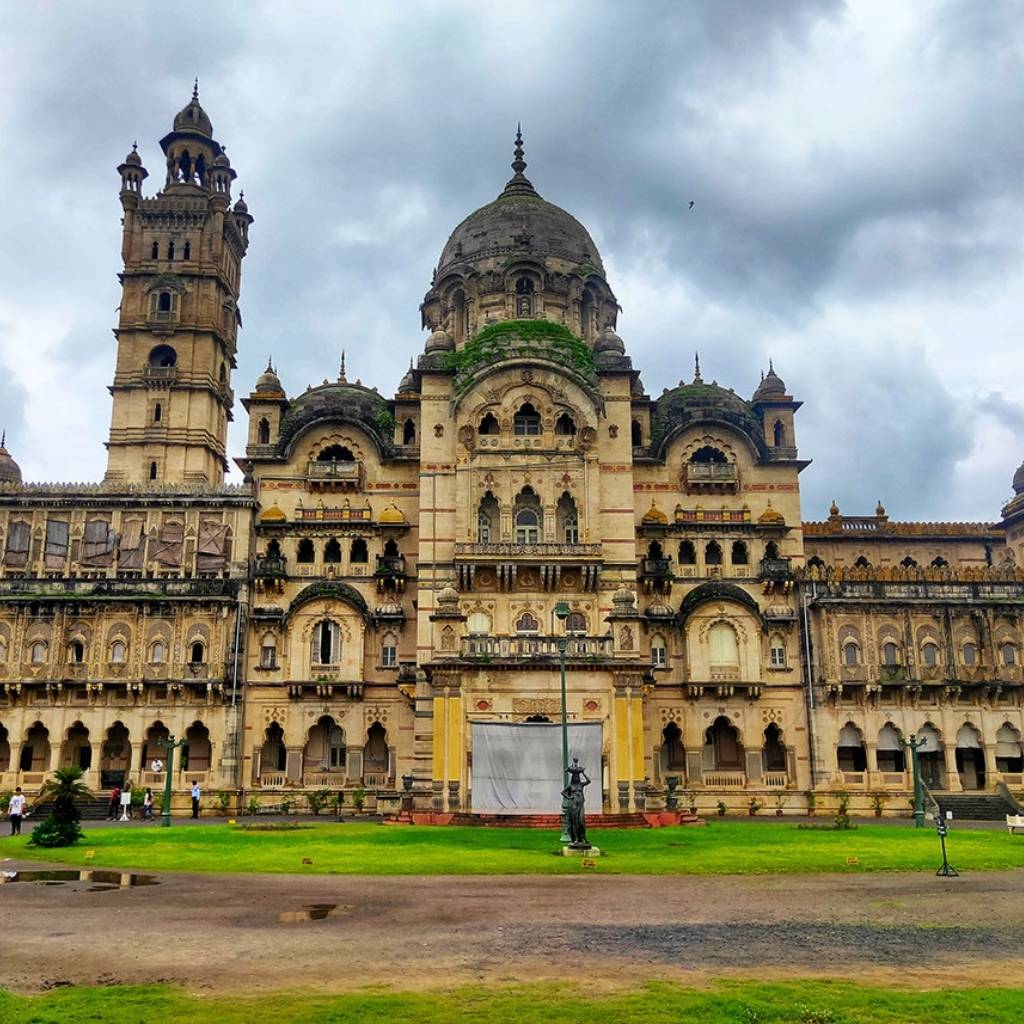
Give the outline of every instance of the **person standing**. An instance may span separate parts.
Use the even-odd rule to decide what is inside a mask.
[[[201,791],[198,780],[193,780],[191,791],[192,811],[191,818],[198,819],[199,815]]]
[[[108,820],[116,820],[118,811],[120,804],[121,789],[119,785],[115,784],[111,792],[108,808]]]
[[[131,820],[132,808],[132,787],[130,781],[126,780],[122,789],[120,797],[121,812],[120,821],[127,821]]]
[[[147,820],[152,820],[153,814],[153,805],[154,799],[151,787],[147,787],[143,796],[142,809],[142,817]]]
[[[13,796],[11,797],[8,810],[11,826],[11,830],[10,835],[21,835],[21,825],[24,814],[26,801],[21,789],[21,787],[17,787]]]

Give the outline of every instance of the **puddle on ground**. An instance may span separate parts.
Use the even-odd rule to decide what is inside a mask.
[[[299,923],[309,921],[316,921],[338,916],[350,910],[351,906],[340,906],[336,904],[328,904],[324,903],[307,905],[300,911],[283,912],[278,914],[278,922],[283,923]]]
[[[25,870],[0,872],[0,884],[19,882],[33,882],[48,886],[62,885],[66,882],[80,881],[94,884],[88,891],[112,891],[117,889],[160,884],[156,876],[100,870],[76,870],[56,869],[54,870]]]

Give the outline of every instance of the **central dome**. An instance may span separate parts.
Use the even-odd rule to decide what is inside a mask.
[[[511,165],[515,173],[495,200],[472,213],[455,228],[442,251],[437,268],[439,278],[450,267],[461,262],[475,263],[482,260],[528,253],[537,256],[552,256],[574,266],[589,266],[603,277],[604,269],[596,245],[584,226],[565,210],[543,199],[523,173],[527,165],[523,157],[521,133],[517,133],[515,158]]]

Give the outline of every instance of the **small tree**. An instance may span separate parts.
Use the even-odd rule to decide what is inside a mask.
[[[83,768],[75,767],[56,769],[53,779],[46,783],[39,795],[40,802],[52,801],[54,806],[48,816],[34,829],[28,842],[28,846],[45,847],[59,847],[73,845],[81,839],[83,833],[79,824],[80,816],[76,804],[92,799],[92,794],[81,782]]]
[[[318,816],[323,808],[327,805],[330,799],[330,793],[326,790],[320,790],[307,793],[307,801],[309,809],[313,815]]]
[[[352,802],[357,812],[361,812],[365,801],[365,790],[361,788],[354,790],[352,797]]]
[[[840,830],[850,829],[849,806],[851,797],[849,793],[845,791],[838,791],[836,794],[838,803],[837,808],[837,813],[835,817],[835,827]]]
[[[227,791],[221,791],[217,793],[216,803],[219,813],[226,815],[228,812],[232,799],[232,795]]]
[[[876,817],[881,817],[883,812],[883,808],[887,798],[883,793],[871,793],[872,806]]]
[[[808,816],[814,817],[816,806],[817,794],[812,790],[803,791],[806,799]]]
[[[254,816],[259,813],[260,803],[259,798],[252,794],[248,799],[247,804],[247,813]]]
[[[774,794],[773,799],[776,811],[776,816],[783,816],[783,811],[788,799],[787,794],[783,791],[779,791]]]

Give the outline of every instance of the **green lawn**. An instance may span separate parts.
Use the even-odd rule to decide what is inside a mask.
[[[703,990],[658,983],[631,992],[589,997],[572,987],[545,985],[513,988],[477,987],[438,992],[392,993],[376,990],[338,995],[287,993],[253,996],[191,997],[178,988],[165,986],[135,987],[68,988],[29,998],[0,993],[0,1019],[7,1024],[79,1024],[101,1020],[106,1024],[145,1024],[149,1022],[188,1021],[192,1024],[244,1024],[259,1020],[285,1024],[368,1024],[386,1020],[394,1024],[463,1024],[480,1021],[505,1020],[525,1024],[622,1024],[627,1021],[661,1024],[684,1021],[690,1024],[959,1024],[971,1020],[994,1024],[1018,1024],[1024,1011],[1024,989],[891,990],[844,983],[812,982],[769,984],[758,982],[721,982]]]
[[[525,829],[499,829],[326,823],[288,832],[248,832],[230,825],[160,828],[94,829],[79,846],[52,850],[28,848],[27,837],[0,839],[0,856],[109,867],[184,871],[370,874],[548,874],[581,872],[581,860],[553,855],[560,847],[554,832]],[[643,830],[594,830],[590,837],[607,855],[597,860],[597,872],[631,874],[724,874],[892,871],[935,871],[941,859],[935,831],[877,824],[846,832],[799,830],[794,824],[713,821],[704,827],[678,827]],[[964,830],[953,830],[949,839],[950,861],[961,871],[1024,868],[1024,838],[1001,831]]]

